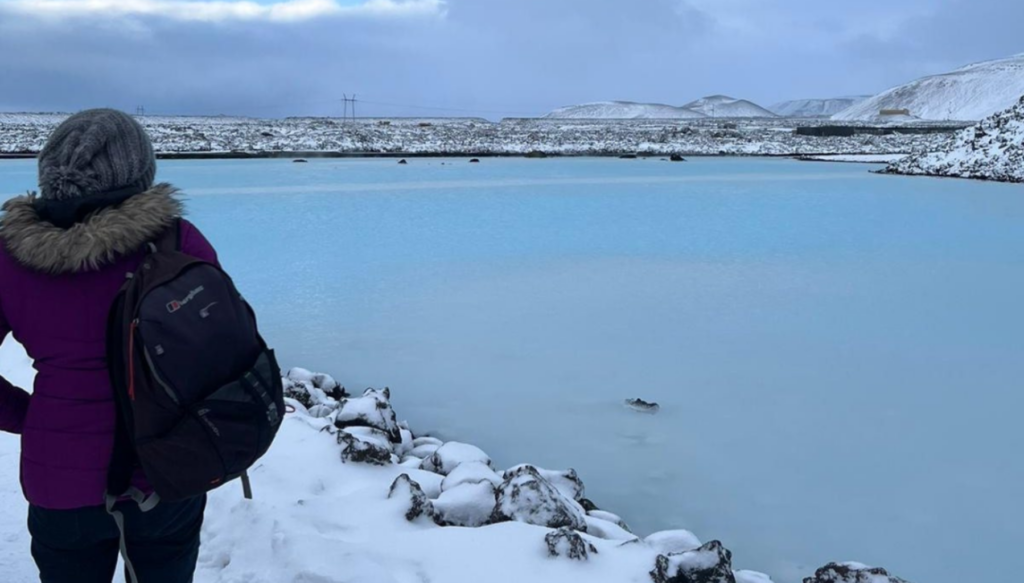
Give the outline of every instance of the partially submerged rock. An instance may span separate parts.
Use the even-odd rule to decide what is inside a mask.
[[[523,466],[508,475],[497,491],[497,504],[492,522],[516,521],[551,528],[567,527],[573,530],[586,531],[586,518],[581,506],[565,496],[539,474],[537,469],[531,466]]]
[[[434,472],[446,476],[462,463],[480,462],[490,466],[491,460],[488,455],[475,446],[457,442],[447,442],[428,457],[424,459],[421,469]]]
[[[549,533],[545,537],[549,557],[562,557],[574,560],[587,561],[591,554],[599,554],[596,548],[578,533],[568,528],[563,527]]]
[[[406,165],[408,164],[407,160],[403,159],[402,159],[398,161],[399,166],[400,165]]]
[[[669,159],[672,162],[686,162],[685,158],[681,155],[677,154],[672,154]]]
[[[465,527],[479,527],[491,523],[496,503],[495,498],[495,487],[488,481],[477,483],[464,483],[452,488],[444,489],[439,498],[435,500],[433,504],[438,516],[445,525]]]
[[[883,568],[870,567],[861,563],[851,562],[844,563],[831,563],[817,570],[814,576],[803,579],[805,583],[908,583],[904,580],[891,575]]]
[[[411,522],[423,519],[436,523],[438,518],[432,504],[418,483],[413,480],[406,474],[401,474],[393,483],[389,491],[388,498],[408,503],[404,511],[405,518]]]
[[[636,411],[646,413],[657,413],[660,409],[660,405],[655,402],[649,402],[639,398],[633,399],[625,399],[625,406]]]
[[[696,549],[684,552],[657,556],[655,569],[649,574],[655,583],[737,583],[731,565],[731,552],[718,541],[712,541]]]

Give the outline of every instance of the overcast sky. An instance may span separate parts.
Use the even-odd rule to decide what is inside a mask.
[[[358,94],[360,115],[477,115],[489,117],[542,114],[560,105],[612,99],[681,104],[705,95],[723,93],[768,105],[786,99],[875,93],[918,77],[975,62],[1024,52],[1024,0],[1011,0],[617,0],[0,0],[0,111],[71,111],[97,106],[173,114],[237,114],[273,117],[293,115],[341,115],[343,93]]]

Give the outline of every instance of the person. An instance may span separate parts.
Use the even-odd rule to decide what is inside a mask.
[[[145,513],[131,500],[118,501],[117,508],[123,515],[124,537],[104,503],[117,423],[114,396],[107,369],[105,340],[108,312],[125,279],[140,266],[147,244],[177,224],[181,251],[216,265],[217,254],[195,225],[181,219],[184,209],[174,186],[155,183],[156,163],[153,147],[143,127],[133,117],[111,109],[82,111],[66,120],[50,136],[38,159],[39,191],[6,201],[0,221],[0,343],[11,333],[33,360],[37,373],[32,394],[0,378],[0,430],[21,435],[21,484],[29,505],[28,527],[31,537],[31,551],[43,583],[110,583],[115,575],[119,551],[126,552],[138,583],[190,583],[194,578],[206,497],[162,504]],[[137,467],[131,483],[144,492],[148,488],[143,472]]]

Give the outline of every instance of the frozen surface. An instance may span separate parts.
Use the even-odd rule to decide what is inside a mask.
[[[886,568],[913,583],[1004,581],[1006,561],[1024,545],[1024,511],[1018,491],[1024,472],[1015,444],[1024,442],[1020,424],[1024,279],[1024,191],[1017,185],[871,175],[861,166],[779,160],[696,159],[684,164],[615,160],[413,160],[402,168],[394,160],[162,162],[159,174],[190,194],[191,216],[214,241],[284,363],[330,373],[350,387],[391,386],[397,411],[421,432],[478,445],[503,469],[525,461],[550,468],[575,468],[586,480],[588,498],[621,516],[639,536],[674,528],[689,528],[703,540],[721,540],[735,553],[737,566],[767,573],[778,583],[795,583],[829,561],[852,558]],[[321,511],[338,501],[316,500],[312,511],[294,505],[320,488],[306,476],[283,475],[255,486],[309,524],[289,542],[291,552],[308,541],[337,567],[347,545],[320,546],[314,539]],[[337,446],[326,439],[328,496],[346,497],[359,488],[349,464],[336,469]],[[16,195],[34,184],[32,163],[0,161],[0,191]],[[15,439],[1,434],[3,491],[17,492]],[[21,531],[24,516],[15,496],[0,505],[0,535]],[[360,532],[352,561],[377,561],[381,539]],[[620,404],[637,395],[661,403],[659,415],[637,415]],[[253,516],[251,533],[272,541],[274,517]],[[501,551],[502,566],[517,552],[546,552],[531,540]],[[0,554],[26,560],[24,539],[13,538]],[[240,575],[248,556],[236,556],[227,572]],[[477,535],[452,532],[444,536],[471,542]],[[278,488],[297,493],[277,500]]]

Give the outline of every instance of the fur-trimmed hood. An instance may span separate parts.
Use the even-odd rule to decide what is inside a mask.
[[[98,210],[66,231],[40,218],[34,205],[36,194],[30,194],[9,200],[1,207],[5,213],[0,219],[0,239],[8,252],[17,262],[30,269],[50,274],[74,273],[98,270],[124,256],[139,250],[147,243],[157,237],[184,214],[184,205],[177,195],[178,189],[166,183],[156,185],[116,206]]]

